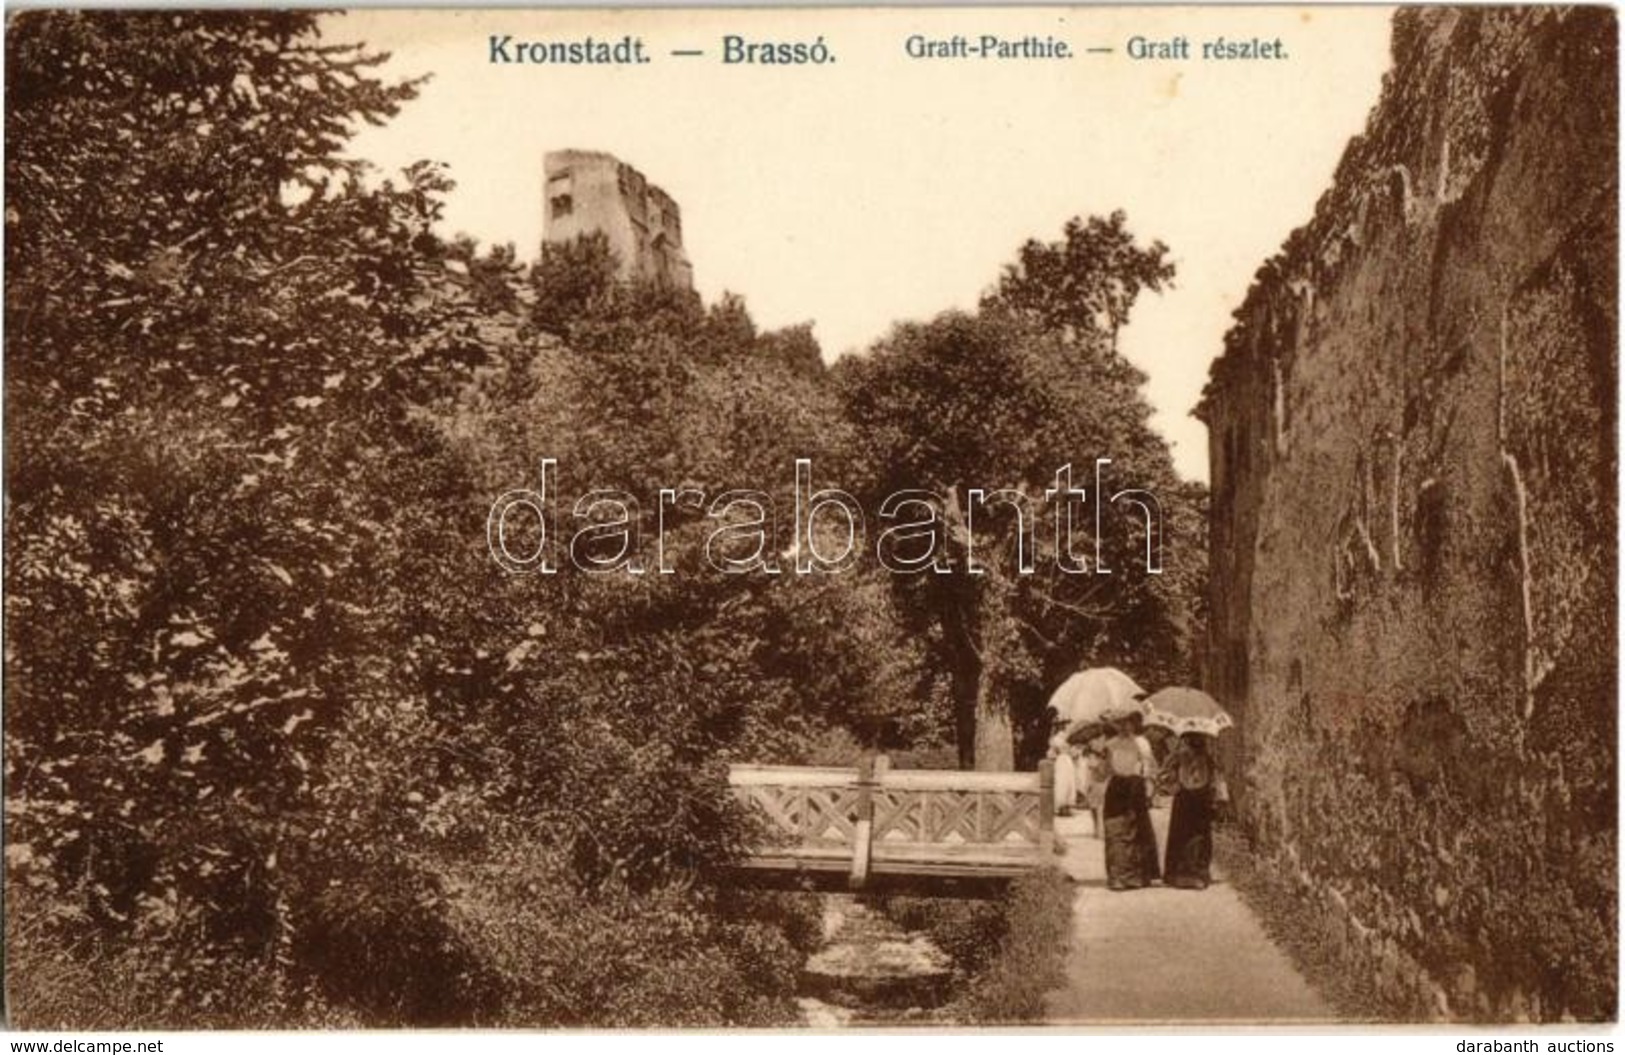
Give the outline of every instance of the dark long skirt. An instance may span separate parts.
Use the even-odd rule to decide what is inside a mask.
[[[1212,788],[1193,790],[1181,789],[1174,795],[1169,826],[1166,860],[1166,883],[1171,886],[1193,889],[1204,889],[1211,881],[1210,869],[1212,854],[1211,830],[1214,795]]]
[[[1113,889],[1133,889],[1147,886],[1157,879],[1159,873],[1155,835],[1151,825],[1145,781],[1141,778],[1113,776],[1106,786],[1103,809],[1105,832],[1104,847],[1108,886]]]

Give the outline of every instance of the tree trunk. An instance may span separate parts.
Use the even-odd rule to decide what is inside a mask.
[[[984,664],[977,688],[975,703],[974,756],[975,768],[980,771],[1009,771],[1014,769],[1014,752],[1012,727],[1007,696],[995,682],[995,675],[990,665]]]
[[[975,769],[978,757],[977,746],[978,717],[977,702],[977,688],[980,681],[980,663],[974,663],[974,672],[955,672],[951,678],[951,691],[953,699],[958,766],[961,770]]]
[[[1008,611],[1012,587],[1000,569],[989,565],[984,574],[984,582],[976,612],[977,638],[980,644],[980,669],[975,692],[975,768],[980,771],[1009,771],[1014,769],[1014,746],[1008,687],[1005,671],[1007,651],[1016,644]]]
[[[966,615],[975,613],[975,599],[973,594],[970,598],[950,597],[943,611],[942,627],[947,647],[950,696],[952,700],[955,736],[959,768],[966,770],[976,768],[976,736],[978,712],[978,692],[984,669]]]
[[[1014,748],[1008,697],[1002,680],[1004,649],[1012,643],[1012,626],[1007,614],[1012,586],[996,562],[984,563],[980,574],[971,575],[969,558],[973,541],[960,499],[960,487],[950,487],[946,512],[951,546],[955,546],[954,573],[948,581],[942,622],[948,653],[960,769],[1006,771],[1014,769]]]

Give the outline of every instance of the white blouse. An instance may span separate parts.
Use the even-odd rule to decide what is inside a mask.
[[[1117,735],[1107,742],[1106,752],[1112,776],[1143,777],[1150,773],[1153,756],[1148,742],[1143,737],[1123,735]]]

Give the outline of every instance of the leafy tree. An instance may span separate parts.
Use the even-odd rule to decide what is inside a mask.
[[[543,244],[540,258],[530,274],[536,298],[532,314],[537,325],[546,332],[560,336],[567,335],[571,323],[612,309],[617,292],[618,261],[605,235],[595,232],[562,243],[548,242]]]
[[[1056,549],[1056,472],[1068,464],[1096,504],[1094,459],[1111,458],[1109,492],[1128,486],[1149,491],[1162,502],[1162,530],[1193,527],[1190,517],[1167,515],[1182,500],[1166,446],[1149,427],[1141,373],[1110,353],[1109,342],[1140,288],[1157,288],[1172,276],[1161,245],[1137,249],[1118,213],[1109,221],[1071,222],[1064,248],[1030,243],[978,315],[946,314],[929,323],[900,326],[866,356],[842,361],[835,370],[846,414],[872,452],[869,501],[874,508],[890,494],[917,487],[935,495],[944,529],[939,542],[944,571],[895,576],[899,603],[936,649],[934,657],[949,674],[961,766],[1003,770],[1041,750],[1044,690],[1082,662],[1170,668],[1189,642],[1164,585],[1148,571],[1145,526],[1108,504],[1098,539],[1092,515],[1080,514],[1073,557]],[[1013,491],[1020,498],[974,503],[973,489]],[[1066,572],[1078,555],[1089,559],[1088,574]],[[1020,568],[1024,545],[1033,569]]]
[[[706,560],[706,543],[720,523],[702,505],[740,487],[758,491],[771,504],[767,558],[782,563],[791,538],[796,458],[810,458],[820,473],[839,480],[856,460],[820,361],[780,351],[811,339],[796,333],[759,335],[741,301],[728,297],[710,308],[631,286],[570,323],[570,354],[552,357],[544,351],[531,366],[513,373],[534,384],[524,398],[469,399],[461,404],[472,416],[453,424],[490,495],[534,480],[542,457],[557,458],[563,511],[575,494],[613,487],[637,499],[637,564],[653,569],[663,557],[676,574],[583,576],[575,587],[567,560],[557,576],[534,577],[524,589],[543,593],[579,589],[571,603],[590,613],[599,648],[624,652],[626,640],[667,641],[695,660],[701,673],[737,678],[741,720],[723,751],[735,758],[793,757],[827,722],[861,727],[872,744],[898,729],[894,707],[918,675],[886,616],[887,600],[870,579],[720,574]],[[656,504],[660,489],[680,487],[704,496],[701,506],[685,501],[662,514]],[[872,650],[855,646],[832,628],[870,623]],[[658,712],[670,704],[651,697],[647,705]],[[510,383],[490,377],[481,386]]]
[[[824,372],[821,348],[812,333],[811,324],[801,324],[763,335],[760,342],[762,353],[780,359],[796,373],[813,378],[821,377]]]
[[[1175,266],[1167,259],[1168,249],[1160,240],[1141,248],[1127,228],[1126,212],[1118,209],[1105,219],[1094,215],[1085,221],[1075,217],[1066,223],[1061,241],[1046,243],[1031,239],[1019,249],[1017,260],[1005,268],[994,291],[983,299],[983,310],[1009,311],[1044,329],[1056,331],[1085,342],[1104,338],[1105,347],[1115,354],[1118,335],[1141,291],[1160,291],[1173,281]]]
[[[705,308],[692,293],[620,282],[601,238],[550,249],[533,271],[511,249],[438,236],[449,176],[428,162],[374,187],[341,149],[357,124],[388,120],[416,89],[376,78],[380,54],[322,42],[311,12],[49,12],[21,13],[8,34],[7,393],[6,731],[8,934],[13,951],[76,961],[95,977],[72,992],[118,994],[150,1024],[391,1024],[763,1024],[782,1020],[809,928],[695,883],[701,868],[729,857],[746,833],[720,777],[728,760],[807,758],[838,728],[867,746],[932,736],[940,670],[988,717],[1058,655],[1172,627],[1177,597],[1008,574],[1011,524],[996,513],[961,527],[953,559],[986,552],[991,574],[903,584],[884,576],[717,575],[703,560],[718,519],[689,504],[671,512],[663,543],[680,574],[507,576],[484,546],[489,502],[557,457],[568,487],[616,487],[640,497],[638,559],[659,560],[659,488],[761,488],[781,516],[773,552],[782,557],[797,457],[869,494],[900,480],[929,482],[960,501],[973,480],[1041,489],[1058,451],[1109,449],[1136,483],[1167,471],[1135,393],[1079,333],[1046,331],[1012,308],[905,328],[870,359],[827,371],[807,328],[761,335],[738,297]],[[980,650],[974,672],[956,667],[968,639]],[[60,1025],[84,1023],[84,1004],[67,1007]]]
[[[296,983],[323,888],[352,850],[369,862],[404,833],[363,823],[402,795],[376,749],[347,753],[357,738],[407,739],[406,718],[382,721],[445,672],[379,649],[430,618],[419,573],[468,542],[458,518],[477,510],[418,408],[459,389],[499,336],[482,320],[489,307],[432,231],[449,181],[431,164],[370,190],[338,151],[355,123],[387,119],[415,90],[370,76],[382,56],[320,42],[311,13],[27,12],[13,21],[8,41],[8,462],[12,507],[7,522],[8,858],[44,899],[39,916],[150,950],[137,985],[171,1015],[272,1016],[313,996]],[[425,877],[401,874],[403,892]]]

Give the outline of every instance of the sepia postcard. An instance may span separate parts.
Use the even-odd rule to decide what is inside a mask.
[[[28,6],[7,13],[4,106],[4,974],[6,1023],[28,1031],[1067,1028],[1592,1028],[1618,1020],[1618,24],[1613,7],[1303,6],[277,10]],[[1535,1050],[1481,1038],[1456,1051]]]

